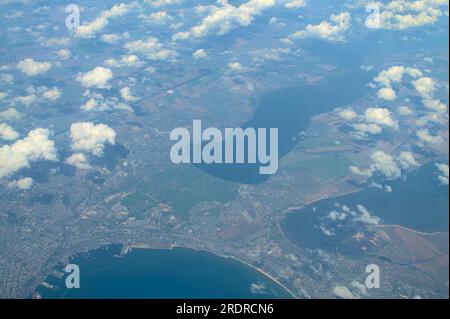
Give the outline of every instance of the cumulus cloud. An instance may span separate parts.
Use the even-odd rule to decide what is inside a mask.
[[[405,116],[413,115],[414,113],[412,109],[410,107],[406,106],[400,106],[398,109],[399,114]]]
[[[393,119],[389,110],[385,108],[368,108],[365,112],[365,120],[367,123],[371,123],[396,129],[398,128],[398,122]]]
[[[348,121],[350,121],[356,118],[357,118],[357,113],[350,108],[346,108],[348,109],[344,109],[340,111],[339,112],[339,116],[344,119]]]
[[[401,166],[405,169],[408,169],[412,167],[416,167],[419,166],[412,152],[406,151],[402,151],[404,152],[401,152],[398,158]]]
[[[435,135],[437,136],[431,134],[427,128],[418,130],[416,134],[419,139],[419,140],[424,146],[425,144],[432,145],[438,145],[443,143],[444,142],[442,137],[438,135]]]
[[[442,113],[446,112],[447,108],[447,105],[436,99],[427,98],[423,100],[422,101],[426,108],[430,109],[430,110]]]
[[[144,62],[140,60],[138,56],[134,55],[125,55],[118,59],[111,58],[105,61],[105,64],[110,67],[114,67],[118,68],[125,67],[129,67],[138,68],[143,66]]]
[[[443,15],[440,7],[444,6],[448,6],[448,0],[395,0],[385,3],[377,2],[380,9],[379,19],[367,19],[366,24],[367,27],[377,29],[379,28],[391,30],[403,30],[425,26],[433,24],[437,21],[439,17]]]
[[[66,163],[69,165],[75,166],[78,169],[83,170],[87,170],[91,168],[91,167],[88,162],[86,156],[82,153],[75,153],[66,159]]]
[[[440,174],[438,177],[438,178],[443,185],[449,185],[449,166],[446,164],[441,164],[437,163],[435,165],[440,173]]]
[[[390,87],[392,83],[392,82],[397,83],[401,83],[403,77],[406,71],[405,67],[401,66],[394,66],[390,67],[386,70],[381,71],[374,79],[374,81],[386,87]]]
[[[359,211],[361,214],[353,219],[354,222],[357,222],[362,223],[366,225],[378,225],[380,224],[380,220],[378,217],[371,215],[371,213],[362,205],[357,205],[357,207]]]
[[[238,26],[249,26],[253,21],[255,16],[267,9],[275,6],[277,1],[273,0],[250,0],[236,7],[225,1],[217,2],[222,6],[212,6],[209,14],[203,19],[201,23],[193,27],[188,31],[174,34],[172,38],[174,41],[192,38],[200,38],[214,33],[218,35],[222,35],[226,34],[231,30]]]
[[[61,92],[57,87],[53,87],[53,88],[45,90],[42,94],[43,97],[48,100],[54,101],[60,98],[61,94]]]
[[[238,62],[232,62],[228,64],[228,66],[231,70],[236,71],[242,71],[243,69],[242,65]]]
[[[49,62],[43,62],[35,61],[35,60],[31,58],[27,58],[25,59],[20,61],[17,65],[17,67],[20,71],[28,76],[36,76],[44,73],[51,69],[53,63]]]
[[[182,0],[144,0],[144,2],[154,7],[160,7],[172,5],[180,4],[184,1]]]
[[[343,299],[358,299],[358,297],[353,294],[346,286],[340,285],[338,285],[333,288],[332,293],[335,297]]]
[[[89,87],[106,88],[110,87],[108,82],[114,77],[112,71],[108,68],[104,68],[99,66],[90,71],[83,74],[79,74],[77,77],[77,81],[81,82],[84,87]]]
[[[141,54],[145,56],[151,60],[166,60],[175,58],[177,54],[174,50],[168,49],[163,46],[157,38],[153,37],[149,37],[143,40],[137,40],[126,43],[124,47],[131,53],[136,53]]]
[[[137,17],[145,22],[152,23],[158,25],[164,25],[169,22],[173,20],[173,16],[172,18],[167,12],[163,11],[158,11],[160,12],[154,12],[148,15],[142,14],[141,14]]]
[[[380,134],[382,133],[382,129],[379,125],[371,123],[370,124],[364,123],[360,123],[356,124],[353,124],[352,127],[358,131],[364,133],[372,134],[373,135]]]
[[[108,98],[104,98],[102,94],[97,93],[93,93],[88,90],[83,94],[89,98],[85,104],[80,107],[83,111],[90,112],[99,112],[115,110],[120,110],[124,111],[133,112],[133,109],[128,105],[121,102],[115,97]]]
[[[42,160],[57,161],[57,151],[53,141],[49,139],[50,132],[48,129],[38,128],[37,129],[30,131],[25,138],[17,141],[10,145],[5,145],[0,148],[0,178],[10,175],[25,167],[29,167],[31,162]]]
[[[332,210],[327,216],[327,218],[333,221],[342,221],[346,219],[347,215],[347,214],[343,212],[339,212],[335,210]]]
[[[6,140],[7,141],[11,141],[15,140],[19,137],[19,133],[15,131],[12,127],[4,123],[0,123],[0,139]]]
[[[203,49],[199,49],[195,51],[192,55],[195,59],[199,60],[201,59],[205,59],[207,56],[207,54],[205,50]]]
[[[45,86],[41,86],[37,87],[33,86],[29,86],[26,90],[27,95],[22,96],[18,96],[14,98],[14,102],[22,104],[28,106],[40,102],[44,100],[51,101],[55,101],[61,97],[61,91],[57,87],[49,88]]]
[[[371,167],[385,176],[389,178],[396,178],[400,176],[401,175],[401,171],[400,169],[395,162],[393,157],[389,154],[386,153],[382,151],[376,151],[372,154],[371,159],[373,163]]]
[[[372,162],[367,169],[361,169],[355,166],[350,166],[350,171],[355,174],[364,176],[368,177],[372,177],[374,173],[379,173],[383,175],[388,178],[396,178],[400,177],[401,173],[401,168],[397,164],[393,156],[384,152],[384,151],[380,150],[373,152],[370,158]]]
[[[377,94],[379,98],[389,101],[392,101],[396,99],[396,93],[392,88],[388,87],[384,88],[382,88],[379,90]]]
[[[287,8],[291,9],[295,9],[300,8],[306,6],[306,0],[289,0],[283,5]]]
[[[128,13],[129,11],[138,6],[137,2],[133,2],[125,5],[124,3],[114,5],[110,10],[106,10],[101,12],[99,16],[92,21],[84,24],[78,27],[75,32],[76,37],[84,38],[88,38],[92,37],[99,32],[105,28],[109,24],[109,19],[117,17],[122,16]]]
[[[345,42],[345,38],[347,30],[349,30],[351,26],[351,14],[347,12],[343,12],[337,15],[333,15],[330,17],[330,21],[323,21],[317,25],[307,25],[305,29],[298,31],[291,35],[291,38],[296,39],[316,38],[330,41],[335,42]]]
[[[28,177],[13,181],[8,184],[9,187],[16,188],[23,190],[26,190],[31,188],[33,184],[33,179]]]
[[[72,54],[70,50],[66,49],[60,49],[57,53],[58,57],[62,60],[67,60],[71,58]]]
[[[18,120],[22,118],[22,114],[19,112],[14,108],[9,108],[4,111],[0,112],[0,119],[5,120],[10,120],[8,121],[14,120]]]
[[[138,99],[134,96],[133,95],[130,88],[129,87],[125,87],[121,89],[120,88],[120,92],[122,99],[124,99],[126,101],[131,101],[129,102],[135,101]]]
[[[412,82],[413,85],[420,96],[426,99],[432,97],[436,88],[436,85],[433,79],[429,77],[423,77]]]
[[[47,38],[43,37],[39,37],[37,40],[40,45],[44,47],[48,47],[67,46],[70,44],[70,38],[66,37],[56,38],[58,37]]]
[[[100,38],[103,42],[111,44],[115,43],[123,39],[128,39],[130,36],[128,32],[124,32],[124,33],[120,35],[118,34],[103,34]]]
[[[252,58],[252,62],[258,64],[262,63],[265,61],[279,61],[282,59],[282,55],[290,53],[290,49],[288,48],[278,47],[276,48],[267,48],[251,50],[249,54]]]
[[[116,135],[115,131],[108,126],[104,124],[96,124],[89,122],[78,122],[72,124],[70,130],[70,136],[72,140],[72,149],[76,151],[87,152],[99,157],[103,156],[104,149],[106,144],[115,145],[115,141]]]

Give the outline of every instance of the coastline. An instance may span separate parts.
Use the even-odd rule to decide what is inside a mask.
[[[132,249],[149,249],[160,250],[162,249],[171,250],[175,248],[180,248],[193,250],[199,252],[205,252],[222,258],[229,259],[236,261],[253,269],[269,279],[275,283],[279,286],[295,299],[299,299],[299,297],[295,295],[292,291],[271,275],[259,268],[237,257],[233,256],[224,255],[210,250],[204,249],[199,249],[181,245],[176,245],[174,244],[169,247],[171,248],[163,247],[155,247],[150,245],[144,244],[132,244],[130,245],[123,245],[122,249],[122,253],[126,254],[132,251]]]

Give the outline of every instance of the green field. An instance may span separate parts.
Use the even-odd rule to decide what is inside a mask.
[[[137,217],[150,208],[162,204],[170,206],[173,210],[173,214],[180,216],[186,215],[189,210],[199,203],[207,201],[217,201],[223,203],[230,201],[237,195],[238,189],[238,184],[215,178],[191,166],[179,166],[155,173],[150,176],[150,181],[138,184],[136,191],[132,193],[122,200],[122,204],[129,209],[131,216]]]

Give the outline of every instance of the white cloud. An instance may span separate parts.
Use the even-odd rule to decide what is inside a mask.
[[[358,297],[353,294],[348,288],[342,285],[338,285],[333,288],[332,293],[335,297],[343,299],[358,299]]]
[[[51,88],[53,89],[49,89],[43,92],[42,96],[46,99],[49,100],[54,101],[60,98],[61,94],[61,91],[56,87]]]
[[[153,37],[149,37],[143,40],[137,40],[126,43],[124,47],[131,53],[136,53],[145,55],[148,59],[153,60],[166,60],[175,58],[177,54],[174,50],[168,49],[161,44],[157,38]]]
[[[153,74],[156,73],[156,69],[154,67],[150,66],[146,68],[145,71],[149,73],[149,74]]]
[[[379,19],[367,19],[366,26],[370,28],[379,28],[393,30],[403,30],[411,28],[415,28],[434,24],[443,13],[440,9],[441,6],[448,6],[448,0],[395,0],[385,3],[377,2],[380,9]]]
[[[345,109],[344,109],[339,112],[339,116],[344,119],[348,121],[350,121],[356,118],[357,118],[357,113],[351,109],[349,108]]]
[[[435,164],[438,169],[440,173],[440,174],[438,177],[438,178],[443,185],[449,185],[449,166],[446,164],[442,164],[436,163],[438,164]]]
[[[399,114],[405,116],[413,115],[414,113],[412,109],[410,107],[406,106],[400,106],[398,109]]]
[[[0,83],[9,84],[13,84],[14,82],[14,78],[11,74],[3,73],[1,74],[0,75]]]
[[[350,166],[349,168],[350,172],[354,174],[363,176],[367,177],[371,177],[373,176],[373,172],[370,168],[368,169],[360,169],[359,167],[355,166]]]
[[[29,94],[31,95],[22,96],[18,96],[13,100],[16,102],[17,102],[26,106],[28,106],[38,101],[38,97],[34,94]]]
[[[411,67],[407,67],[406,70],[407,74],[414,78],[422,77],[423,76],[423,72],[416,68]]]
[[[195,59],[199,60],[204,59],[207,57],[207,54],[205,50],[203,49],[199,49],[195,51],[192,55]]]
[[[447,105],[436,99],[431,99],[427,98],[421,101],[423,102],[423,103],[427,108],[437,112],[442,112],[440,113],[446,112],[447,108]]]
[[[70,43],[70,38],[66,37],[63,37],[59,38],[55,37],[51,38],[39,37],[37,40],[40,45],[44,47],[54,47],[61,46],[65,47],[69,45]]]
[[[102,35],[100,39],[104,42],[107,43],[112,44],[117,42],[123,39],[128,39],[130,35],[128,34],[130,33],[126,32],[121,35],[115,34],[106,34]]]
[[[405,169],[409,169],[410,167],[414,167],[419,166],[419,165],[414,157],[413,153],[408,151],[404,151],[402,152],[401,152],[398,158],[401,166]]]
[[[276,0],[249,0],[236,7],[225,1],[217,2],[221,5],[220,7],[212,6],[209,15],[204,18],[201,23],[191,28],[189,31],[176,33],[172,38],[174,41],[179,40],[183,40],[191,38],[200,38],[208,35],[214,33],[218,35],[222,35],[226,34],[231,30],[238,26],[249,26],[253,21],[255,16],[258,15],[265,10],[276,5]]]
[[[345,42],[345,36],[347,31],[351,26],[351,14],[347,12],[343,12],[339,14],[330,16],[330,21],[323,21],[317,25],[307,25],[305,29],[298,31],[291,35],[291,38],[296,39],[316,38],[336,42]]]
[[[134,8],[135,8],[139,5],[135,2],[131,2],[133,3],[125,4],[123,3],[114,5],[110,10],[106,10],[101,12],[99,16],[92,21],[84,24],[78,27],[75,32],[75,36],[82,38],[88,38],[92,37],[97,33],[104,29],[109,23],[109,19],[125,15],[127,13]]]
[[[173,20],[173,17],[172,17],[164,11],[160,11],[158,12],[154,12],[148,15],[142,14],[141,14],[137,17],[145,22],[152,23],[158,25],[164,25],[169,22]]]
[[[288,48],[279,47],[277,48],[267,48],[251,50],[249,53],[250,56],[252,56],[252,62],[258,64],[259,64],[265,61],[279,61],[282,59],[282,55],[290,53],[290,49]]]
[[[49,62],[40,62],[36,61],[31,58],[27,58],[25,59],[20,61],[17,65],[17,67],[20,71],[28,76],[34,76],[42,74],[46,72],[51,69],[53,63]]]
[[[26,190],[31,188],[33,184],[33,179],[28,177],[13,181],[8,184],[9,187],[18,188],[22,190]]]
[[[228,67],[234,71],[242,71],[243,69],[242,65],[238,62],[232,62],[228,64]]]
[[[359,222],[368,225],[379,225],[380,221],[381,220],[377,217],[372,215],[371,214],[363,205],[357,205],[357,207],[361,215],[358,216],[354,218],[353,219],[354,222]]]
[[[121,89],[120,88],[120,92],[122,99],[124,99],[126,101],[136,101],[137,99],[131,92],[130,88],[129,87],[125,87]]]
[[[97,67],[83,74],[79,74],[77,77],[77,81],[81,82],[82,85],[86,87],[108,88],[109,86],[108,81],[112,79],[113,75],[112,71],[109,68]]]
[[[352,281],[351,286],[357,289],[361,295],[366,296],[368,295],[368,293],[365,285],[360,283],[357,281]]]
[[[382,151],[376,151],[372,154],[371,158],[373,162],[371,166],[372,170],[375,170],[379,172],[389,178],[396,178],[401,175],[401,171],[395,162],[393,157],[389,154]]]
[[[379,98],[389,101],[392,101],[396,99],[396,93],[392,88],[388,87],[384,88],[382,88],[379,90],[377,94]]]
[[[124,67],[131,67],[138,68],[143,66],[144,62],[140,60],[138,56],[134,55],[126,55],[119,58],[121,59],[116,59],[112,58],[105,61],[105,63],[107,66],[119,68]]]
[[[84,154],[80,153],[75,153],[66,159],[66,163],[70,165],[74,166],[78,169],[83,170],[87,170],[91,168],[91,167],[87,161],[86,157]]]
[[[443,143],[444,142],[442,137],[438,135],[435,136],[430,133],[428,129],[424,128],[426,129],[422,129],[418,130],[416,134],[420,141],[425,144],[434,145],[438,145]]]
[[[398,128],[398,122],[394,120],[391,116],[391,112],[388,109],[384,108],[368,108],[365,112],[365,120],[367,123],[371,123],[396,129]]]
[[[106,99],[100,94],[92,94],[88,93],[89,99],[85,104],[80,107],[83,111],[90,112],[99,112],[115,110],[119,110],[124,111],[133,112],[133,109],[129,105],[122,103],[115,97]]]
[[[0,178],[13,174],[22,168],[29,167],[31,162],[42,160],[57,161],[57,152],[53,141],[49,140],[50,131],[48,129],[38,128],[29,132],[27,137],[17,141],[10,145],[5,145],[0,148]]]
[[[374,173],[378,172],[388,178],[397,178],[401,176],[401,170],[395,161],[394,157],[388,154],[383,151],[379,150],[372,153],[371,158],[372,164],[366,169],[361,169],[355,166],[350,166],[350,171],[355,174],[364,176],[368,177],[372,177]]]
[[[285,4],[284,6],[287,8],[291,9],[295,9],[300,8],[306,6],[306,0],[288,0]]]
[[[346,213],[342,212],[338,212],[334,210],[328,214],[327,218],[333,221],[341,221],[346,219],[347,215]]]
[[[11,141],[15,140],[19,137],[19,133],[15,131],[12,127],[4,123],[0,123],[0,139],[6,140],[7,141]]]
[[[406,71],[405,67],[401,66],[393,66],[385,70],[381,71],[374,79],[374,81],[381,84],[386,87],[390,87],[391,86],[391,82],[400,83],[401,83],[403,77]]]
[[[359,124],[354,124],[351,126],[357,130],[357,131],[374,135],[383,133],[382,132],[382,128],[379,125],[370,123],[371,124],[361,123],[357,123]]]
[[[72,55],[70,50],[66,49],[60,49],[57,53],[58,57],[63,60],[68,60]]]
[[[436,88],[436,86],[434,80],[429,77],[423,77],[416,80],[412,82],[412,83],[419,95],[426,99],[428,99],[432,97]]]
[[[144,2],[154,7],[160,7],[167,6],[171,5],[180,4],[184,1],[182,0],[144,0]]]
[[[22,114],[19,112],[14,108],[9,108],[4,111],[0,112],[0,119],[7,120],[17,120],[22,118]]]
[[[115,145],[115,141],[116,135],[115,131],[108,126],[104,124],[96,124],[89,122],[79,122],[71,124],[70,132],[70,136],[72,140],[72,149],[76,151],[84,151],[100,157],[103,156],[103,152],[106,144]]]

